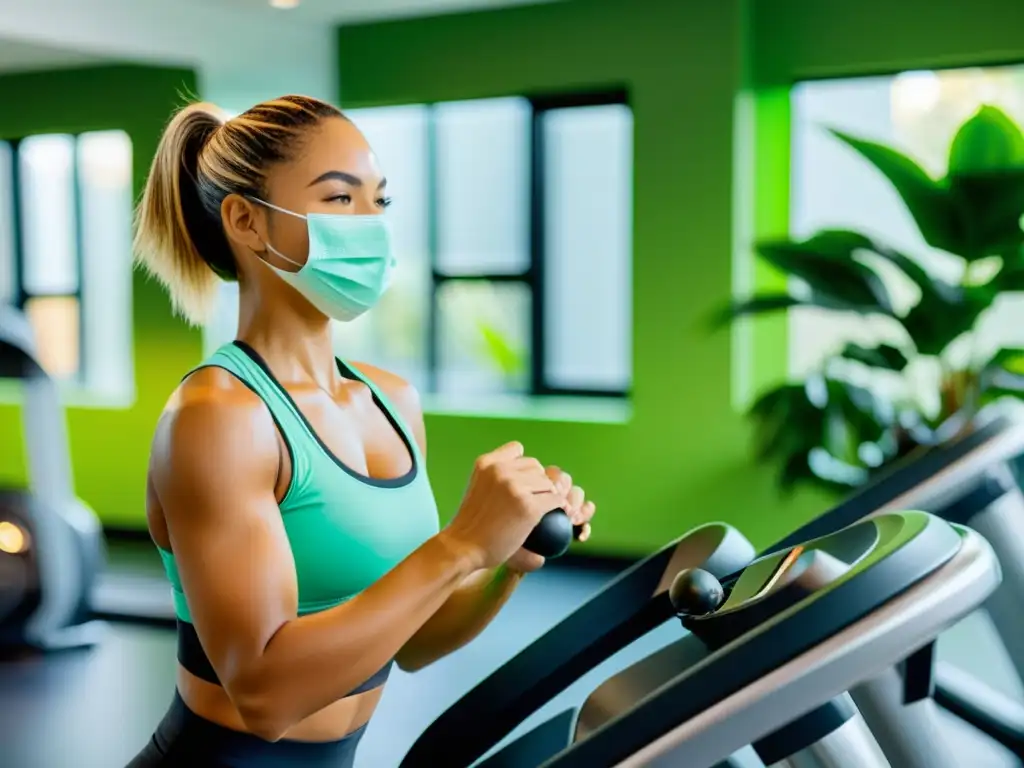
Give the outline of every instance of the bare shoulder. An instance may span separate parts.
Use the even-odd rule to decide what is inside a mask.
[[[207,366],[198,369],[185,378],[172,395],[165,409],[165,413],[173,412],[201,403],[209,405],[216,404],[231,406],[258,406],[261,401],[253,391],[235,376],[225,369],[215,366]]]
[[[415,387],[398,375],[365,363],[355,362],[351,364],[377,386],[394,405],[402,418],[412,431],[421,450],[426,452],[426,434],[420,397]]]
[[[398,375],[366,363],[355,362],[351,364],[379,387],[401,412],[402,416],[411,422],[422,421],[422,409],[419,394],[414,386]]]
[[[172,395],[164,409],[158,430],[164,428],[173,431],[199,429],[209,432],[216,432],[227,423],[245,422],[256,419],[257,415],[263,411],[261,399],[245,384],[226,370],[216,367],[205,367],[194,372],[182,382]]]
[[[272,458],[276,468],[277,446],[274,423],[259,397],[242,382],[222,368],[209,367],[200,369],[188,377],[174,392],[165,407],[157,426],[152,452],[151,475],[159,483],[159,477],[172,476],[183,469],[183,462],[194,468],[203,467],[225,469],[230,466],[261,464],[264,459]]]

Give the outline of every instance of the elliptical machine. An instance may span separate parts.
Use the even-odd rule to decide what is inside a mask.
[[[104,624],[91,618],[90,601],[93,586],[105,560],[101,526],[95,514],[74,493],[66,424],[56,385],[39,362],[31,326],[22,313],[0,303],[0,378],[18,380],[23,384],[22,417],[28,477],[28,490],[0,489],[0,648],[26,648],[51,651],[92,646],[100,639]]]
[[[581,606],[468,692],[427,728],[403,759],[402,768],[633,768],[642,766],[702,768],[733,766],[735,752],[750,744],[764,765],[780,768],[904,768],[886,758],[846,691],[899,663],[907,670],[901,695],[909,702],[929,694],[933,640],[947,627],[978,607],[999,586],[1001,573],[991,547],[980,535],[923,512],[888,513],[754,559],[753,548],[738,531],[724,524],[702,525],[621,574]],[[579,705],[563,711],[492,752],[526,718],[600,663],[674,614],[689,633],[608,678]]]

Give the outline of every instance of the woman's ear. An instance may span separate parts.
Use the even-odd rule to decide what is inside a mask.
[[[250,251],[258,253],[266,250],[266,213],[249,200],[238,194],[229,194],[223,201],[221,205],[222,226],[229,241],[243,246]]]

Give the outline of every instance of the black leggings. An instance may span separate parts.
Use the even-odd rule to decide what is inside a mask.
[[[232,730],[211,722],[192,712],[177,692],[170,707],[146,748],[128,764],[127,768],[234,768],[352,768],[357,746],[365,730],[365,725],[338,741],[323,743],[315,743],[284,740],[268,742],[253,735]]]

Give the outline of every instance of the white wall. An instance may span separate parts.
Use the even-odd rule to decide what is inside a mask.
[[[268,13],[262,2],[246,8],[217,6],[214,2],[153,2],[141,0],[0,0],[0,37],[64,48],[106,59],[190,66],[199,69],[202,95],[232,111],[241,110],[260,100],[294,91],[332,100],[337,98],[336,32],[332,24],[291,16],[284,12]]]

